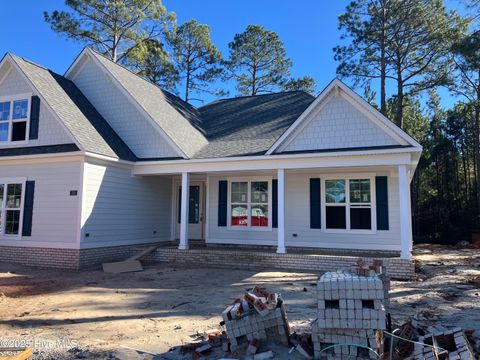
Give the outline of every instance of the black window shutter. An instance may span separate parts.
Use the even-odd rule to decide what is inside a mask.
[[[315,229],[321,229],[321,187],[319,178],[310,178],[310,228]]]
[[[225,180],[221,180],[220,182],[219,180],[219,185],[218,190],[219,188],[218,201],[218,226],[223,227],[227,226],[227,206],[228,206],[227,202],[228,194],[227,195],[228,189],[228,182]]]
[[[39,125],[40,104],[40,100],[38,96],[32,96],[31,99],[30,120],[30,124],[29,139],[38,139]]]
[[[274,228],[278,228],[278,183],[277,179],[273,179],[272,182],[272,227]]]
[[[27,181],[26,184],[25,189],[24,204],[23,219],[22,236],[31,236],[32,226],[33,211],[34,195],[35,185],[35,181]]]
[[[387,176],[377,176],[375,181],[376,185],[376,206],[377,230],[389,230],[389,222],[388,199],[388,185]]]

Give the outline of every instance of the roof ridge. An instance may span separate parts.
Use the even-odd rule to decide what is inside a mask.
[[[252,95],[238,96],[237,96],[226,98],[217,99],[199,107],[197,109],[201,109],[210,105],[217,103],[217,102],[235,100],[240,99],[251,98],[255,98],[267,96],[278,95],[283,94],[298,93],[302,93],[311,96],[312,98],[316,97],[303,90],[290,90],[288,91],[281,91],[269,93]]]
[[[170,91],[167,90],[163,88],[157,84],[141,76],[130,69],[110,59],[106,56],[98,51],[90,47],[85,48],[104,58],[108,61],[117,66],[127,71],[133,75],[144,81],[150,85],[154,86],[158,88],[163,92],[166,92],[177,98],[187,105],[192,107],[196,109],[198,109],[198,108],[184,100]]]
[[[55,74],[64,77],[49,68],[46,67],[30,60],[23,57],[10,52],[7,52],[7,55],[10,55],[15,60],[16,58],[26,62],[39,68],[45,70],[49,71]]]

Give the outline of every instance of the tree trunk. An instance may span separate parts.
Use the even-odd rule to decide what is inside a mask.
[[[380,110],[383,115],[387,114],[386,113],[386,53],[385,55],[386,49],[386,11],[384,3],[382,6],[382,25],[383,25],[381,37],[381,43],[380,66],[380,83],[381,81],[380,88],[381,86],[380,93]]]
[[[396,105],[395,120],[395,124],[399,127],[403,129],[403,104],[404,98],[403,87],[403,83],[401,79],[397,79],[397,92]]]
[[[189,102],[189,96],[190,78],[190,65],[188,62],[186,73],[185,93],[185,101],[188,102]]]
[[[480,138],[479,140],[480,132],[480,91],[477,91],[477,98],[475,106],[475,135],[474,140],[475,152],[476,174],[476,204],[477,212],[476,225],[479,226],[480,224],[480,164]]]

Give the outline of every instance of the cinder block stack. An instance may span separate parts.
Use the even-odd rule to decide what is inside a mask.
[[[389,281],[382,275],[375,271],[381,272],[381,267],[378,263],[369,269],[360,264],[353,271],[343,270],[324,274],[319,280],[317,284],[318,312],[318,318],[312,325],[312,336],[316,359],[334,359],[361,358],[372,359],[377,358],[373,352],[357,346],[343,345],[331,348],[321,353],[324,349],[333,345],[344,344],[357,344],[377,350],[383,341],[383,331],[386,327],[386,311],[388,307],[388,301]]]
[[[242,299],[237,299],[233,304],[226,308],[222,314],[226,329],[227,335],[232,346],[236,346],[256,339],[261,340],[269,340],[278,341],[288,346],[288,340],[290,333],[286,312],[282,301],[276,293],[269,293],[264,289],[256,287],[251,291],[246,291]]]

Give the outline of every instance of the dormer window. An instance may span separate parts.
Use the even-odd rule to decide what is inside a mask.
[[[20,97],[10,98],[0,97],[0,143],[17,142],[27,141],[27,127],[29,119],[29,98],[25,96]]]

